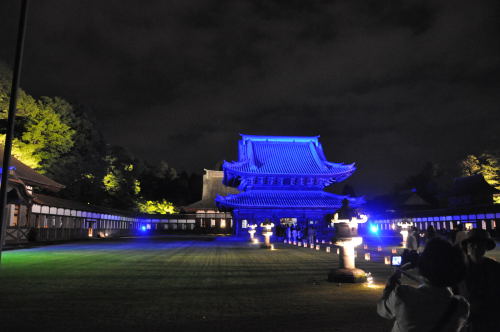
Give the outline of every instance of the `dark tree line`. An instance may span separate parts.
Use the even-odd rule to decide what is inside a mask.
[[[18,159],[40,172],[65,185],[66,188],[57,193],[59,197],[87,203],[115,208],[153,213],[174,212],[173,206],[182,206],[200,199],[201,195],[202,177],[197,174],[179,173],[163,161],[156,165],[141,160],[122,147],[109,145],[98,128],[97,123],[88,107],[72,104],[59,97],[44,97],[36,98],[21,90],[19,98],[13,154]],[[9,98],[11,73],[9,68],[0,62],[0,142],[4,142],[5,134],[6,112]]]

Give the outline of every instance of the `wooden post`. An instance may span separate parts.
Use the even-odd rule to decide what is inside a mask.
[[[15,60],[11,90],[9,105],[6,138],[4,149],[4,155],[0,188],[0,264],[7,223],[6,212],[8,176],[9,175],[10,161],[14,131],[14,124],[20,79],[20,75],[24,48],[24,42],[28,4],[28,0],[22,0],[21,6],[20,19],[18,29]]]

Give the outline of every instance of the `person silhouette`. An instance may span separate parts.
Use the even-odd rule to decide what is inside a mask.
[[[465,279],[458,287],[459,293],[463,295],[470,303],[471,312],[467,331],[480,332],[498,331],[499,327],[498,320],[498,311],[500,307],[500,263],[492,259],[485,256],[486,251],[494,249],[496,244],[487,231],[480,229],[474,229],[469,231],[466,239],[461,242],[461,246],[465,250],[467,259],[467,266]]]
[[[468,238],[468,233],[465,229],[464,231],[464,227],[462,223],[460,223],[457,227],[457,234],[456,232],[455,237],[454,244],[460,246],[461,246],[463,241]]]
[[[417,241],[418,234],[418,230],[415,226],[411,227],[411,228],[406,241],[406,247],[403,252],[402,263],[404,264],[408,262],[412,262],[412,267],[416,267],[417,265],[419,255],[417,251],[418,249],[418,239]]]
[[[465,263],[463,254],[458,248],[454,247],[446,240],[439,238],[434,238],[428,242],[418,262],[418,269],[424,281],[419,287],[401,284],[400,279],[404,270],[410,267],[410,263],[398,270],[389,278],[381,299],[377,302],[377,313],[385,319],[395,319],[392,332],[422,331],[431,332],[450,332],[459,331],[465,326],[469,313],[469,304],[463,296],[454,295],[449,288],[462,280],[465,274]]]

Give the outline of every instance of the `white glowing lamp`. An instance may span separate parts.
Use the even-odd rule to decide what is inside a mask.
[[[357,234],[358,225],[362,223],[366,223],[368,219],[368,215],[359,215],[359,218],[345,219],[338,219],[338,213],[335,213],[333,219],[331,219],[331,223],[333,224],[338,223],[345,223],[349,225],[349,228],[355,230]]]
[[[397,225],[401,227],[401,229],[400,234],[401,234],[403,238],[402,245],[405,249],[406,247],[406,246],[408,235],[408,230],[413,224],[414,223],[404,220],[406,221],[400,222],[398,222]]]
[[[325,247],[327,248],[325,249],[327,253],[330,253],[331,251],[331,247],[327,246],[329,247]]]
[[[250,240],[252,241],[254,240],[254,236],[256,232],[257,224],[249,224],[247,227],[249,228],[248,232],[250,235]]]
[[[271,222],[264,222],[259,225],[263,228],[263,230],[262,232],[265,238],[265,243],[266,247],[271,248],[270,238],[273,234],[272,229],[275,225]]]
[[[373,280],[374,282],[372,274],[369,271],[366,275],[367,280],[367,284],[369,285],[373,284]]]

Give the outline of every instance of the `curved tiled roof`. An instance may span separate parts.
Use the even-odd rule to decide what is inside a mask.
[[[301,208],[312,209],[316,208],[321,209],[337,209],[342,205],[341,203],[344,198],[348,198],[353,206],[359,205],[357,200],[345,196],[341,196],[321,191],[294,191],[272,190],[252,190],[235,195],[221,196],[217,196],[216,201],[217,205],[221,207],[236,208],[281,208]]]
[[[33,186],[41,187],[53,191],[58,191],[64,188],[65,186],[37,172],[14,157],[12,155],[11,159],[10,164],[13,168],[15,173],[22,181],[28,185]],[[3,161],[4,150],[0,146],[0,170],[1,168],[1,164]]]
[[[235,162],[224,162],[224,169],[242,174],[270,174],[277,175],[328,175],[337,176],[350,175],[355,169],[353,164],[347,165],[329,162],[324,158],[322,147],[318,140],[318,137],[291,137],[269,136],[258,136],[242,135],[239,150],[239,161]]]

